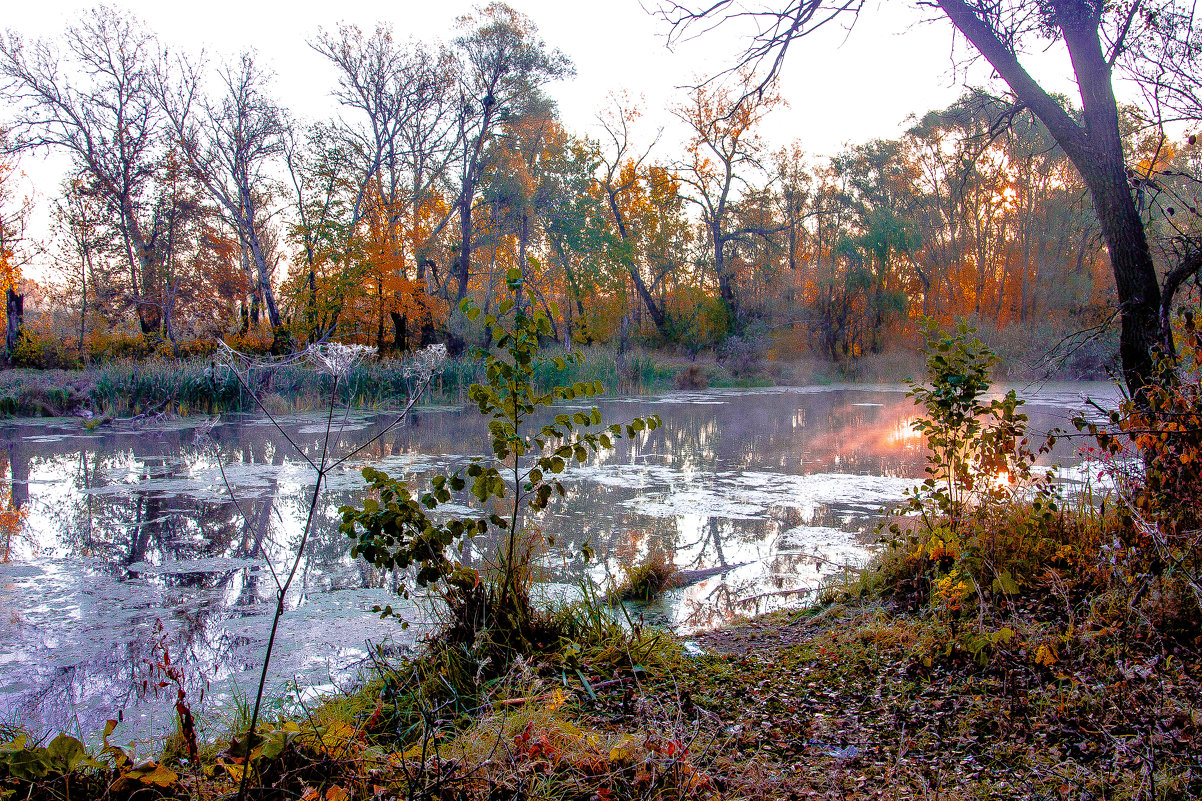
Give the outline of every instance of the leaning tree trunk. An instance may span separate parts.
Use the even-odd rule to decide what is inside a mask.
[[[1054,22],[1062,32],[1080,92],[1082,107],[1080,123],[1021,66],[1012,46],[1002,39],[978,7],[963,0],[936,0],[958,30],[966,36],[1006,82],[1019,100],[1041,120],[1082,176],[1090,192],[1114,274],[1121,321],[1120,352],[1125,383],[1139,403],[1145,399],[1144,387],[1154,378],[1156,352],[1173,353],[1172,333],[1159,325],[1161,293],[1147,238],[1133,199],[1126,174],[1117,106],[1112,84],[1112,67],[1103,51],[1100,29],[1100,5],[1084,0],[1050,0]]]
[[[1154,354],[1161,351],[1170,356],[1174,355],[1171,332],[1162,332],[1160,324],[1161,293],[1143,225],[1131,200],[1124,171],[1120,162],[1116,171],[1120,176],[1085,177],[1099,219],[1103,238],[1108,250],[1117,291],[1121,322],[1120,353],[1125,383],[1134,396],[1141,396],[1143,388],[1155,371]]]

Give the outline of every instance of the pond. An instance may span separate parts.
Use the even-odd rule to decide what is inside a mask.
[[[215,720],[237,697],[253,694],[274,608],[275,580],[296,546],[312,487],[312,470],[292,447],[319,454],[325,428],[323,415],[285,417],[283,434],[263,417],[190,418],[136,431],[86,428],[74,420],[9,420],[0,425],[0,552],[0,723],[22,723],[36,731],[64,730],[93,740],[108,718],[122,719],[121,735],[149,737],[170,729],[176,685],[158,688],[168,658],[192,703]],[[660,553],[696,580],[649,606],[633,607],[631,613],[685,632],[718,625],[736,616],[802,603],[822,579],[867,560],[880,508],[897,503],[922,474],[926,451],[910,426],[916,412],[901,386],[828,386],[674,393],[599,401],[606,422],[659,413],[665,424],[567,474],[568,496],[530,522],[557,543],[544,562],[547,586],[567,593],[585,577],[603,589],[623,577],[623,568]],[[403,647],[421,633],[420,625],[405,631],[369,612],[374,605],[397,604],[394,577],[350,558],[336,509],[362,498],[361,468],[368,465],[411,479],[461,466],[487,448],[487,427],[472,410],[419,409],[336,472],[319,504],[315,528],[282,622],[269,683],[269,696],[329,691],[352,684],[376,646]],[[1034,432],[1065,427],[1086,396],[1113,403],[1114,389],[1106,384],[1063,384],[1023,389]],[[388,415],[351,412],[332,451],[344,454],[391,422]],[[1066,466],[1078,462],[1073,445],[1063,442],[1052,458]],[[489,543],[477,540],[468,556],[478,563],[489,551]],[[586,542],[597,554],[587,565],[580,553]]]

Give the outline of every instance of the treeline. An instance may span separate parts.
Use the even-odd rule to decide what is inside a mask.
[[[0,42],[0,94],[6,107],[0,252],[10,296],[29,293],[24,329],[9,338],[10,357],[44,366],[151,352],[188,353],[221,336],[242,347],[285,351],[331,337],[400,352],[441,340],[455,350],[488,337],[457,313],[465,297],[489,312],[503,293],[506,270],[521,269],[529,301],[549,311],[556,340],[578,344],[637,341],[694,352],[736,344],[844,361],[883,351],[910,333],[918,316],[975,316],[1000,328],[1037,321],[1065,332],[1103,324],[1114,306],[1112,279],[1089,196],[1069,160],[1030,113],[979,91],[916,120],[905,136],[850,147],[831,159],[808,157],[799,145],[771,151],[756,129],[782,98],[745,92],[750,83],[711,84],[683,94],[673,111],[689,137],[675,148],[641,132],[639,109],[622,98],[609,100],[596,139],[566,130],[546,87],[572,73],[569,57],[542,42],[531,19],[496,2],[463,19],[448,44],[406,40],[385,24],[370,33],[349,25],[316,34],[307,44],[331,65],[338,115],[303,123],[272,98],[270,75],[251,52],[223,62],[174,52],[127,13],[104,7],[51,41],[27,41],[11,30]],[[1194,149],[1140,138],[1131,125],[1132,186],[1143,177],[1154,192],[1141,206],[1150,224],[1197,207],[1187,186],[1172,177],[1197,174]],[[30,209],[13,188],[20,153],[47,149],[70,156],[72,171],[53,199],[53,241],[32,241],[24,232]],[[23,283],[20,268],[37,256],[54,266],[50,280]]]

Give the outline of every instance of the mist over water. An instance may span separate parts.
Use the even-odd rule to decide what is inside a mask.
[[[237,694],[253,694],[275,600],[274,572],[285,568],[302,529],[314,472],[267,419],[231,415],[203,436],[204,420],[187,419],[145,431],[88,431],[74,421],[7,421],[0,430],[0,559],[0,722],[21,722],[38,731],[63,730],[94,739],[106,719],[122,717],[122,735],[151,736],[169,729],[175,688],[154,689],[164,654],[186,669],[188,698],[198,708],[216,713]],[[544,564],[549,595],[568,594],[584,577],[603,589],[623,576],[623,567],[661,552],[696,581],[633,613],[685,632],[718,625],[736,616],[804,602],[822,579],[868,559],[879,509],[897,503],[922,474],[926,450],[909,426],[917,413],[902,387],[827,387],[687,392],[598,402],[607,423],[658,413],[665,425],[565,473],[568,496],[528,522],[556,541]],[[273,654],[269,696],[327,690],[352,685],[373,647],[405,648],[424,632],[420,623],[407,631],[370,613],[372,605],[399,605],[394,589],[398,580],[348,556],[349,539],[338,532],[338,506],[362,500],[361,468],[369,465],[419,482],[430,473],[458,468],[487,449],[487,425],[471,410],[421,410],[331,476]],[[1063,427],[1087,395],[1108,403],[1115,392],[1106,384],[1062,384],[1024,391],[1033,432]],[[312,458],[320,453],[326,417],[315,414],[286,417],[287,435]],[[344,454],[392,420],[386,415],[352,413],[332,450]],[[1080,463],[1072,442],[1062,441],[1052,459],[1068,467]],[[477,539],[467,549],[466,560],[479,565],[492,543]],[[588,565],[580,555],[586,542],[597,554]],[[467,502],[444,513],[468,513]]]

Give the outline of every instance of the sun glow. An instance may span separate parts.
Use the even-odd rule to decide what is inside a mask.
[[[890,435],[890,439],[894,444],[906,446],[923,439],[922,433],[914,428],[915,418],[906,418],[897,423]]]

